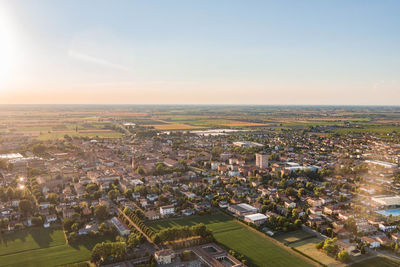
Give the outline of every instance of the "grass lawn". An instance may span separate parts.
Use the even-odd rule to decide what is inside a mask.
[[[301,230],[297,230],[299,231],[295,231],[281,234],[276,236],[275,239],[282,243],[291,243],[296,242],[308,237],[315,236],[311,234]]]
[[[373,257],[375,258],[368,259],[364,261],[357,263],[351,265],[351,267],[377,267],[375,266],[384,267],[396,267],[400,266],[400,262],[389,259],[385,257]]]
[[[48,247],[61,245],[65,244],[64,234],[61,228],[32,228],[23,230],[10,234],[6,234],[0,235],[0,256],[3,255],[22,251]]]
[[[264,236],[253,231],[247,228],[225,214],[219,213],[197,217],[193,217],[174,219],[163,220],[155,222],[151,222],[148,224],[154,231],[158,231],[164,228],[175,226],[193,225],[195,224],[202,223],[206,224],[207,228],[213,231],[213,234],[217,242],[228,248],[232,249],[246,256],[249,261],[247,265],[252,266],[308,266],[312,266],[311,264],[292,253],[278,246]]]
[[[44,266],[49,267],[84,261],[89,259],[93,245],[106,240],[104,239],[91,239],[79,242],[79,244],[73,245],[69,245],[65,244],[64,234],[60,228],[47,229],[39,228],[32,228],[25,230],[8,235],[2,235],[0,238],[0,267],[11,266],[15,267],[24,266]]]
[[[315,247],[317,243],[321,242],[322,240],[318,238],[314,237],[316,238],[312,238],[297,242],[294,243],[289,246],[293,247],[307,255],[312,258],[326,265],[335,264],[340,264],[339,262],[334,259],[334,258],[330,257],[323,252],[319,250]]]
[[[56,246],[40,249],[25,251],[8,255],[0,256],[0,266],[18,267],[19,266],[33,266],[37,267],[42,266],[50,267],[65,264],[83,261],[89,259],[91,252],[91,250],[94,244],[84,244],[74,247],[65,244],[65,245]]]

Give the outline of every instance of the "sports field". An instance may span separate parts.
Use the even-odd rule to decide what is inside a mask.
[[[65,243],[64,235],[61,228],[52,228],[48,229],[38,228],[31,228],[29,229],[9,234],[4,234],[0,236],[0,266],[8,266],[12,267],[25,266],[55,266],[88,260],[91,254],[91,250],[96,243],[104,240],[92,240],[81,242],[77,246],[72,246]]]
[[[32,228],[30,229],[23,230],[10,234],[6,234],[0,235],[0,256],[13,253],[22,251],[35,249],[48,247],[61,245],[65,244],[65,240],[63,232],[60,228]]]
[[[198,217],[171,219],[154,222],[148,224],[154,231],[158,231],[164,228],[175,226],[193,225],[200,223],[204,223],[208,229],[212,230],[215,238],[217,242],[230,249],[232,249],[246,256],[247,257],[249,266],[306,266],[311,266],[313,265],[295,254],[295,252],[291,252],[275,244],[264,236],[264,235],[251,230],[241,224],[223,213],[217,213]]]

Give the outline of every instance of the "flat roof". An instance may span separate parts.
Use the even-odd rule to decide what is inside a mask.
[[[398,168],[398,165],[393,163],[383,161],[375,160],[365,160],[366,163],[374,164],[376,165],[380,165],[387,168]]]
[[[252,212],[257,210],[258,209],[248,204],[244,203],[240,203],[240,204],[230,206],[233,208],[239,211],[240,212]]]
[[[256,214],[247,215],[244,217],[253,221],[263,220],[269,218],[265,215],[260,213],[256,213]]]
[[[23,158],[23,156],[19,153],[10,153],[8,154],[0,154],[0,159],[10,159]]]
[[[380,204],[385,205],[400,205],[400,195],[391,195],[393,196],[387,195],[380,195],[382,196],[377,196],[371,197],[371,201],[372,200]]]

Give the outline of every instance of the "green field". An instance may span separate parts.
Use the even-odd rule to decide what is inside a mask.
[[[317,244],[323,240],[315,237],[313,238],[304,240],[293,243],[288,246],[293,247],[299,251],[320,262],[326,265],[336,265],[340,264],[340,263],[320,250],[319,251],[316,247],[316,243]]]
[[[80,245],[76,247],[72,247],[68,245],[64,245],[56,246],[17,253],[12,254],[3,256],[0,256],[0,266],[18,267],[21,266],[30,266],[34,267],[44,266],[48,267],[77,262],[88,260],[90,256],[91,252],[92,245],[88,244],[86,245]]]
[[[202,223],[206,224],[207,228],[211,230],[217,242],[226,247],[234,250],[246,256],[248,260],[248,266],[312,266],[311,264],[300,257],[278,246],[268,239],[262,234],[249,229],[227,215],[220,213],[213,214],[199,217],[194,217],[174,219],[164,220],[149,223],[149,225],[155,232],[165,228],[175,226],[193,225],[195,224]]]
[[[63,231],[59,228],[30,228],[32,229],[23,230],[10,234],[6,234],[0,235],[0,256],[2,255],[29,250],[48,247],[61,245],[65,244],[65,240]]]
[[[284,233],[273,237],[280,242],[285,243],[291,243],[299,241],[303,239],[308,238],[315,235],[313,235],[301,230],[299,230],[297,231],[285,233]]]
[[[9,267],[30,266],[34,267],[44,266],[48,267],[77,262],[88,260],[91,254],[91,250],[96,243],[106,241],[101,239],[79,242],[79,245],[69,245],[65,243],[63,231],[59,228],[52,228],[48,229],[38,228],[29,229],[14,233],[0,236],[0,266],[11,266]]]
[[[400,262],[389,259],[385,257],[373,257],[375,258],[368,259],[364,261],[357,263],[351,265],[351,267],[377,267],[375,266],[384,267],[396,267],[400,266]]]
[[[359,127],[343,128],[332,129],[331,132],[340,134],[359,133],[363,133],[367,132],[374,133],[382,134],[386,134],[394,132],[400,132],[400,128],[399,126],[381,125],[369,126],[371,125],[364,125],[363,127]]]

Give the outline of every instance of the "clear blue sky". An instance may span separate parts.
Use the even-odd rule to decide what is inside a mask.
[[[141,104],[145,103],[262,104],[399,104],[400,88],[400,1],[322,1],[293,1],[185,0],[102,1],[4,0],[0,3],[0,54],[5,59],[0,65],[0,103],[108,103]]]

